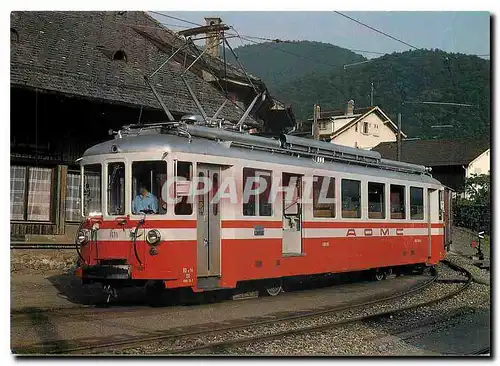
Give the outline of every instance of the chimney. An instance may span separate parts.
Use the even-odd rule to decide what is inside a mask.
[[[206,41],[205,45],[208,49],[206,53],[214,57],[220,57],[220,32],[217,31],[213,32],[206,32]],[[207,27],[208,26],[213,25],[218,25],[222,23],[221,18],[215,17],[205,17]]]
[[[207,50],[205,54],[207,54],[213,57],[220,57],[220,31],[206,32],[206,39],[205,46]],[[207,17],[205,18],[207,26],[214,25],[218,25],[222,22],[221,18],[215,17]],[[216,78],[212,74],[208,72],[203,70],[202,75],[204,80],[210,82],[216,81]]]
[[[354,113],[354,100],[350,99],[352,100],[349,100],[347,106],[346,115],[353,115]]]

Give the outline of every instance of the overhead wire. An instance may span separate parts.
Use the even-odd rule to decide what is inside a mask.
[[[406,42],[391,35],[373,27],[358,20],[349,16],[338,11],[333,11],[336,13],[359,24],[372,30],[383,35],[396,41],[406,45],[414,49],[421,49]]]
[[[193,22],[183,19],[169,15],[162,13],[154,11],[148,11],[154,14],[162,16],[173,19],[187,23],[193,25],[200,26],[204,26],[201,24]]]
[[[291,41],[262,37],[252,36],[238,33],[232,25],[231,28],[238,34],[225,33],[227,34],[236,36],[251,43],[256,44],[261,44],[265,47],[275,49],[281,52],[298,57],[311,60],[320,63],[324,64],[328,66],[336,67],[339,65],[335,65],[322,61],[321,61],[312,57],[301,54],[299,54],[277,47],[259,42],[253,41],[256,39],[276,43],[294,43]],[[161,13],[157,12],[151,11],[151,13],[181,21],[194,25],[198,26],[202,26],[201,24],[193,22],[187,20]],[[351,50],[355,52],[361,52],[382,55],[386,53],[381,52],[361,50]]]
[[[390,38],[406,45],[414,49],[421,49],[393,36],[360,21],[338,11],[334,12],[353,21],[361,25],[373,30]],[[294,43],[294,41],[286,40],[282,40],[278,38],[273,38],[254,36],[243,34],[239,34],[242,38],[250,42],[252,42],[246,38],[257,39],[270,42],[279,43]],[[193,25],[200,26],[204,26],[198,23],[192,22],[187,20],[162,13],[154,11],[149,11],[149,12],[162,16],[184,22]],[[349,47],[342,47],[354,52],[358,52],[370,54],[375,54],[384,55],[388,52],[381,52],[366,50],[347,48]],[[161,22],[161,24],[168,26],[172,26],[180,28],[190,28],[186,26],[176,25]],[[491,55],[489,54],[469,54],[473,56],[484,57],[488,57]],[[329,46],[335,47],[339,47],[341,46],[331,45]],[[295,55],[301,57],[304,55]]]

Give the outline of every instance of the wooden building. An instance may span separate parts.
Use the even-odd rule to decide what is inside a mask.
[[[79,221],[79,169],[75,161],[88,147],[109,138],[108,131],[126,124],[167,120],[165,115],[153,94],[144,81],[144,77],[157,69],[182,42],[178,36],[144,12],[11,12],[11,136],[10,201],[11,239],[15,241],[71,241]],[[227,103],[219,116],[237,122],[256,94],[266,92],[265,84],[257,78],[229,65],[225,67],[220,59],[209,55],[203,57],[200,63],[186,74],[186,79],[208,114],[213,116],[225,99],[224,94],[232,96],[233,103]],[[152,80],[162,99],[176,119],[187,113],[199,113],[180,75],[185,69],[179,63],[169,62]],[[252,108],[248,121],[257,125],[264,131],[276,132],[294,123],[293,114],[285,108],[276,108],[281,104],[268,95]],[[195,59],[199,49],[188,49],[183,55],[182,61]],[[205,75],[223,75],[226,79],[222,84],[219,76],[209,78]],[[222,91],[220,84],[230,85]]]
[[[414,140],[402,141],[401,152],[401,160],[406,162],[423,165],[432,168],[431,174],[442,183],[459,193],[463,192],[465,179],[469,176],[468,172],[481,174],[486,172],[477,167],[478,157],[488,154],[486,163],[481,158],[481,169],[487,164],[489,174],[489,151],[490,143],[489,139],[470,139],[466,140]],[[371,149],[379,152],[383,158],[397,160],[397,143],[391,142],[384,142]]]

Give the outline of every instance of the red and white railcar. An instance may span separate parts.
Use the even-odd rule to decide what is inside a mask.
[[[443,194],[445,187],[431,176],[425,167],[382,159],[378,153],[286,135],[274,139],[187,124],[173,130],[160,124],[123,129],[114,139],[89,148],[80,160],[82,173],[82,212],[85,218],[77,235],[80,257],[79,275],[86,282],[101,282],[108,288],[156,282],[168,289],[185,287],[198,291],[232,288],[246,281],[263,280],[272,295],[279,292],[281,280],[293,276],[368,270],[386,271],[408,265],[433,266],[445,256]],[[140,185],[145,185],[157,200],[156,212],[133,212],[133,203]],[[256,180],[265,181],[267,189],[254,194]],[[287,193],[272,187],[289,187]],[[199,189],[201,184],[211,186],[208,190]],[[328,198],[326,204],[319,196]]]

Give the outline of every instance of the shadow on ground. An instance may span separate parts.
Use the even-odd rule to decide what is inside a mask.
[[[234,294],[253,290],[246,287],[234,290],[224,290],[201,293],[194,293],[189,289],[182,291],[167,290],[155,298],[148,298],[143,287],[125,288],[118,290],[118,298],[112,299],[109,305],[106,302],[106,296],[100,284],[82,285],[80,278],[69,273],[50,276],[47,278],[50,282],[57,290],[59,296],[74,304],[90,306],[145,306],[196,305],[206,303],[212,303],[230,300]],[[284,292],[298,292],[323,288],[352,283],[360,283],[368,281],[366,273],[360,272],[351,272],[353,273],[340,274],[325,276],[318,276],[311,278],[298,278],[287,280],[284,284]]]

